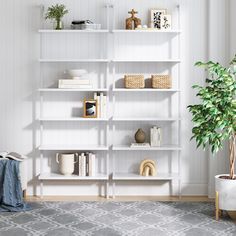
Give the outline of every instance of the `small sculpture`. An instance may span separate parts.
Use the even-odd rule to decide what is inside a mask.
[[[142,129],[138,129],[138,130],[135,134],[135,139],[136,143],[144,143],[146,139],[146,135],[144,131]]]
[[[136,29],[140,24],[141,26],[141,19],[140,19],[136,17],[135,18],[135,14],[139,13],[137,12],[133,9],[132,10],[132,11],[127,12],[132,15],[131,16],[131,17],[126,19],[126,29],[128,30],[132,30]]]
[[[155,176],[156,174],[156,165],[154,161],[152,160],[146,159],[142,161],[140,165],[140,175],[143,176]]]

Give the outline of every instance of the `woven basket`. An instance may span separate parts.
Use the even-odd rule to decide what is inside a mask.
[[[172,86],[172,81],[170,76],[168,75],[152,75],[151,78],[152,84],[152,88],[161,89],[170,89]]]
[[[126,88],[133,89],[137,89],[144,88],[145,86],[144,80],[144,76],[142,75],[125,75],[124,79],[125,87]]]

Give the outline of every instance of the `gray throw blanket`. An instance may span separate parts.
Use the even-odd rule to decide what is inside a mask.
[[[30,208],[23,200],[23,196],[22,192],[20,179],[19,174],[19,163],[18,161],[5,159],[0,159],[0,212],[16,212],[30,210]]]

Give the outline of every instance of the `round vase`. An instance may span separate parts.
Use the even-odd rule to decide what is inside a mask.
[[[144,131],[142,129],[138,129],[138,130],[135,134],[135,139],[136,143],[144,143],[146,139],[146,135]]]

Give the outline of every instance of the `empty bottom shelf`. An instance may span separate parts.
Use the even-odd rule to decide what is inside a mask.
[[[68,176],[60,174],[54,173],[44,173],[39,175],[39,180],[108,180],[108,178],[109,178],[107,174],[97,174],[94,176],[84,176],[84,177],[76,175],[68,175]]]
[[[155,176],[147,176],[149,177],[142,176],[138,174],[134,173],[113,173],[112,179],[115,180],[161,180],[166,181],[176,179],[178,180],[179,179],[179,175],[176,173],[159,173]]]

